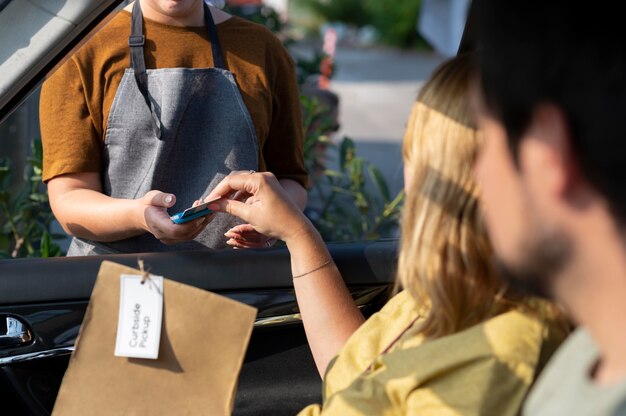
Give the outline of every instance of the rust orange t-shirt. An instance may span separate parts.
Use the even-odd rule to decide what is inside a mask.
[[[128,44],[132,15],[126,11],[121,11],[45,82],[42,88],[40,104],[40,124],[44,149],[43,172],[44,183],[61,174],[102,171],[102,154],[108,116],[115,95],[126,68],[130,67],[130,56]],[[304,165],[302,123],[298,89],[293,61],[279,40],[265,28],[237,17],[233,17],[217,25],[218,35],[221,42],[227,67],[234,75],[244,101],[254,123],[259,144],[259,170],[272,172],[280,179],[294,179],[306,187],[307,175]],[[185,28],[165,25],[144,18],[144,33],[146,40],[144,51],[147,68],[196,68],[213,67],[211,45],[206,27]]]

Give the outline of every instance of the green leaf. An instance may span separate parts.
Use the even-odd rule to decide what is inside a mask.
[[[348,162],[350,162],[353,157],[355,153],[355,146],[353,141],[349,137],[344,137],[340,145],[340,154],[339,165],[342,172],[346,171],[346,166]]]
[[[358,157],[354,157],[351,161],[350,165],[350,176],[354,190],[355,189],[363,188],[362,187],[364,183],[363,176],[363,159]]]
[[[48,203],[48,197],[46,194],[40,193],[33,193],[29,195],[29,199],[36,202],[41,203],[43,204]]]
[[[40,244],[40,253],[41,257],[45,258],[50,257],[50,249],[52,244],[50,236],[46,231],[44,231],[41,237]]]
[[[367,199],[363,193],[359,192],[355,194],[355,205],[358,207],[361,214],[367,214],[368,211],[370,206],[367,200]]]
[[[370,177],[379,194],[383,199],[384,202],[386,203],[390,201],[390,193],[385,179],[380,171],[376,166],[372,164],[368,164],[367,169]]]
[[[18,215],[14,217],[14,221],[15,223],[19,223],[23,222],[27,224],[31,224],[29,220],[33,219],[33,216],[31,215],[31,211],[30,207],[24,207]]]
[[[392,201],[385,205],[384,211],[383,215],[388,216],[392,214],[393,213],[397,213],[400,211],[402,203],[404,202],[405,195],[403,190],[401,190],[396,196],[393,201]],[[389,214],[384,214],[388,212],[389,210]]]
[[[339,187],[334,186],[331,188],[333,192],[350,196],[350,197],[354,198],[355,196],[353,192],[354,191],[349,190]]]
[[[323,172],[324,175],[332,177],[342,178],[344,175],[340,172],[333,170],[328,169]]]
[[[6,158],[1,158],[0,161],[0,180],[2,179],[11,172],[10,161]]]
[[[31,142],[32,158],[33,159],[37,161],[41,161],[43,157],[43,148],[42,143],[40,139],[35,139]]]
[[[58,257],[63,255],[61,248],[56,244],[52,244],[50,248],[50,257]]]

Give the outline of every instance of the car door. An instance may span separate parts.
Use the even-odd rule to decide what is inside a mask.
[[[100,264],[104,259],[135,267],[140,257],[153,273],[181,282],[212,291],[256,307],[258,312],[252,336],[240,376],[234,414],[239,415],[255,414],[292,415],[308,404],[321,402],[321,380],[313,362],[298,312],[291,281],[289,252],[284,248],[266,250],[192,251],[188,252],[132,254],[93,257],[0,260],[0,407],[13,410],[8,414],[47,415],[51,411],[81,324]],[[379,309],[386,301],[392,288],[397,241],[385,241],[329,244],[329,249],[357,304],[366,316]]]

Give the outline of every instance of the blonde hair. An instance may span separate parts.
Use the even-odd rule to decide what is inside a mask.
[[[482,140],[471,119],[467,100],[472,57],[466,55],[451,59],[438,68],[422,89],[412,110],[403,145],[403,158],[411,178],[403,215],[401,246],[398,269],[398,278],[403,287],[410,292],[418,304],[423,306],[426,317],[420,329],[426,337],[435,338],[454,333],[474,325],[511,308],[517,303],[508,297],[506,285],[497,278],[492,262],[492,250],[481,216],[478,199],[479,190],[472,173]]]

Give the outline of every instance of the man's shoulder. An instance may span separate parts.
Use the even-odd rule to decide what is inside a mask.
[[[102,28],[98,33],[96,33],[89,43],[105,42],[108,43],[119,38],[127,39],[130,34],[131,24],[131,16],[129,12],[125,10],[122,10],[110,19]],[[124,46],[128,45],[125,41]]]
[[[531,391],[525,407],[525,414],[549,414],[556,409],[571,408],[571,402],[579,398],[585,400],[592,389],[587,388],[590,384],[588,378],[591,368],[598,357],[598,349],[587,331],[583,328],[579,328],[571,334],[550,360]]]
[[[244,44],[257,46],[262,44],[268,47],[278,47],[283,48],[282,43],[278,37],[267,28],[261,24],[255,23],[239,17],[234,16],[218,25],[218,32],[221,38],[226,37],[241,40],[245,40]]]
[[[262,25],[245,19],[237,16],[231,16],[231,17],[217,25],[219,31],[238,31],[236,32],[243,31],[249,34],[255,34],[259,36],[266,37],[276,37],[269,29]]]
[[[559,379],[566,375],[570,377],[570,381],[574,383],[584,379],[593,364],[598,359],[599,353],[597,346],[585,328],[578,328],[570,335],[556,352],[553,357],[548,363],[541,377],[553,380]]]
[[[77,51],[76,56],[78,60],[82,57],[93,57],[94,54],[98,54],[104,49],[109,49],[114,48],[119,45],[120,50],[126,49],[128,44],[127,40],[130,33],[130,14],[126,11],[122,10],[114,16]]]

